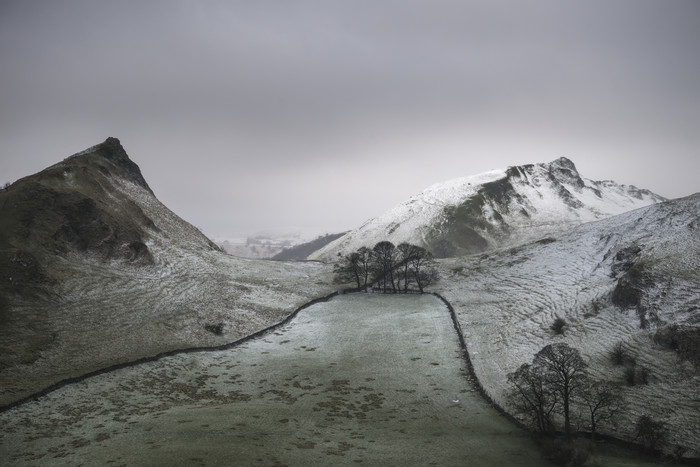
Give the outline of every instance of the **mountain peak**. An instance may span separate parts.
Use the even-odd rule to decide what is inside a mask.
[[[547,164],[549,172],[553,178],[560,182],[574,186],[580,189],[584,188],[586,185],[584,181],[579,174],[574,163],[569,159],[565,157],[561,157]]]
[[[114,137],[108,137],[105,141],[75,154],[65,159],[68,161],[79,158],[88,158],[96,156],[103,157],[125,171],[132,181],[144,188],[153,193],[142,174],[138,165],[130,159],[128,155],[118,139]]]
[[[661,197],[646,190],[641,190],[612,182],[598,182],[582,178],[573,162],[564,156],[550,162],[522,165],[439,183],[364,224],[309,256],[310,259],[331,259],[342,253],[385,240],[396,243],[407,242],[420,245],[439,257],[453,256],[483,252],[532,240],[554,232],[568,229],[579,224],[601,219],[662,201]]]
[[[575,164],[571,160],[566,157],[561,157],[549,163],[550,168],[551,167],[558,167],[567,169],[575,171],[577,171]]]

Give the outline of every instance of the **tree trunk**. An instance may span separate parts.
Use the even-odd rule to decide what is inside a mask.
[[[570,396],[569,392],[568,387],[565,386],[564,390],[563,399],[564,408],[565,428],[565,433],[567,441],[571,440],[570,414]]]

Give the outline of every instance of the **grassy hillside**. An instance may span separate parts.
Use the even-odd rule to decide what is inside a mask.
[[[521,246],[485,254],[445,260],[441,263],[443,279],[439,287],[456,309],[477,374],[494,399],[506,407],[508,384],[505,376],[524,363],[529,363],[536,352],[549,343],[564,342],[580,350],[588,363],[593,376],[620,386],[629,405],[616,426],[607,426],[604,431],[631,440],[634,422],[644,413],[668,424],[670,431],[669,450],[678,445],[687,449],[690,456],[700,457],[700,368],[698,364],[700,341],[700,193],[693,196],[652,206],[589,224]],[[626,356],[624,365],[614,364],[609,355],[619,342]],[[552,326],[557,317],[565,321],[562,335],[553,331]],[[628,373],[633,366],[631,382]]]
[[[160,203],[118,141],[112,138],[37,174],[21,179],[0,193],[0,381],[0,405],[16,400],[59,380],[113,364],[178,348],[229,342],[277,322],[302,303],[331,291],[329,266],[318,264],[268,263],[229,257],[195,228]]]

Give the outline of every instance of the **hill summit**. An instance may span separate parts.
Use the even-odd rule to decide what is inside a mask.
[[[572,160],[562,157],[549,163],[531,164],[490,171],[482,174],[437,183],[381,215],[371,219],[358,228],[310,255],[308,259],[327,260],[364,246],[371,247],[379,241],[388,240],[394,243],[409,242],[426,248],[439,257],[449,257],[481,252],[538,238],[549,233],[565,230],[576,225],[608,217],[663,201],[665,199],[647,190],[608,181],[592,181],[581,177]]]

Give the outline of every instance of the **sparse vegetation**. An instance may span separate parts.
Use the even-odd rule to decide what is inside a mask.
[[[624,371],[624,379],[628,386],[645,385],[649,383],[650,372],[647,367],[642,366],[638,365],[634,359],[627,362]]]
[[[617,366],[621,366],[631,361],[631,358],[628,352],[624,347],[622,341],[618,341],[613,347],[610,351],[609,356],[612,363]]]
[[[595,467],[600,465],[593,460],[596,452],[596,446],[592,441],[578,439],[571,441],[567,441],[553,445],[551,452],[547,453],[549,457],[553,460],[555,464],[570,467]]]
[[[559,335],[563,335],[564,333],[564,329],[567,325],[566,321],[562,318],[558,316],[557,316],[554,321],[550,328],[555,334]]]
[[[663,347],[676,352],[680,358],[691,362],[696,366],[700,366],[700,331],[692,328],[685,328],[674,324],[672,325],[658,328],[653,337],[654,342]]]
[[[204,328],[208,331],[218,336],[223,335],[224,323],[219,322],[219,323],[214,324],[210,323],[205,325]]]
[[[645,448],[651,451],[658,451],[666,444],[668,436],[667,428],[665,423],[661,421],[655,420],[647,414],[640,416],[635,425],[635,440],[641,442]]]

